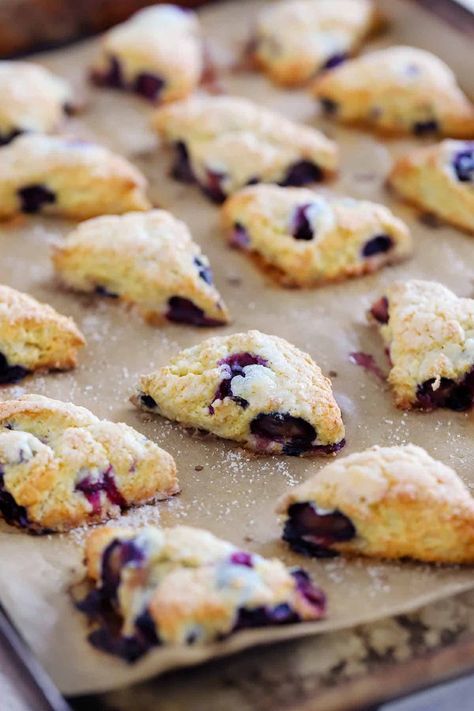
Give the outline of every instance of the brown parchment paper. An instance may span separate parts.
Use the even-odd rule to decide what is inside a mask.
[[[387,283],[399,277],[438,279],[461,295],[472,296],[474,240],[448,227],[431,228],[419,222],[414,211],[395,200],[382,187],[393,156],[415,141],[384,142],[365,133],[335,127],[319,118],[313,102],[303,91],[280,91],[260,76],[231,70],[261,1],[224,2],[202,10],[202,18],[214,57],[225,70],[221,82],[229,93],[247,95],[302,122],[320,126],[339,142],[342,150],[342,175],[331,190],[386,203],[413,228],[416,254],[412,260],[369,277],[315,290],[284,290],[271,283],[241,255],[227,248],[218,227],[218,212],[194,188],[175,183],[167,177],[169,158],[148,128],[151,109],[141,101],[125,94],[89,89],[83,75],[96,46],[96,40],[37,57],[39,61],[71,80],[90,100],[86,112],[68,125],[69,132],[95,139],[130,157],[149,177],[151,199],[186,221],[210,258],[218,285],[235,319],[223,330],[173,326],[153,329],[112,301],[76,296],[59,290],[49,260],[50,245],[64,236],[74,225],[54,219],[25,218],[0,227],[0,281],[27,292],[75,318],[89,341],[76,372],[34,377],[0,392],[2,399],[32,391],[84,405],[101,417],[129,423],[169,450],[177,460],[183,493],[172,500],[132,511],[121,522],[196,525],[262,554],[279,556],[289,565],[305,564],[329,596],[328,620],[316,623],[241,633],[220,644],[206,647],[158,649],[133,666],[92,649],[86,641],[86,619],[73,609],[67,588],[83,575],[81,546],[86,532],[84,528],[65,536],[31,537],[3,525],[0,529],[0,600],[60,689],[67,694],[101,691],[136,681],[171,668],[191,664],[254,644],[341,628],[403,612],[473,586],[473,569],[342,559],[308,560],[291,553],[279,540],[279,527],[273,511],[276,499],[288,486],[302,481],[325,464],[325,459],[256,458],[229,443],[212,438],[194,439],[171,423],[140,414],[127,401],[139,375],[165,363],[172,354],[211,335],[255,328],[283,336],[311,354],[331,378],[347,426],[347,445],[341,456],[374,444],[417,443],[457,470],[464,480],[474,486],[473,415],[441,411],[428,414],[398,412],[384,383],[349,362],[350,351],[370,351],[386,366],[378,337],[365,323],[365,311]],[[381,7],[392,20],[392,30],[371,44],[378,46],[391,43],[411,43],[433,50],[452,65],[467,90],[474,94],[468,40],[407,0],[385,1]]]

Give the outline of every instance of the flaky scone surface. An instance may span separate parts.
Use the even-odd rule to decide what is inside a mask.
[[[286,522],[284,537],[296,548],[310,554],[318,555],[322,550],[386,558],[411,558],[428,562],[474,564],[474,500],[467,488],[453,470],[431,457],[420,447],[411,444],[406,446],[376,447],[334,461],[302,484],[289,491],[279,502],[278,511]],[[300,508],[309,503],[310,509]]]
[[[459,297],[439,283],[417,280],[410,280],[405,282],[395,282],[385,289],[384,296],[388,303],[385,317],[381,320],[377,318],[378,309],[373,307],[371,314],[377,324],[387,350],[392,365],[388,380],[393,389],[396,403],[401,408],[421,407],[428,409],[442,405],[459,411],[471,407],[474,397],[474,386],[472,374],[474,370],[474,300]]]
[[[94,616],[94,602],[98,597],[111,606],[120,623],[119,637],[107,629],[107,622],[90,636],[91,642],[102,649],[114,652],[132,661],[157,644],[190,644],[214,641],[246,627],[319,619],[324,614],[324,595],[301,569],[289,571],[280,561],[245,552],[204,530],[183,526],[172,528],[149,527],[139,530],[107,527],[91,532],[86,542],[86,563],[89,575],[96,584],[96,592],[79,607]],[[111,590],[111,575],[115,582]]]
[[[101,42],[101,53],[92,69],[92,78],[96,83],[131,90],[153,101],[168,102],[183,98],[192,92],[199,82],[203,67],[203,50],[199,23],[197,17],[194,13],[172,5],[157,5],[139,11],[127,21],[113,28],[104,35]]]
[[[145,193],[147,182],[141,173],[124,158],[99,145],[86,142],[75,138],[32,134],[19,137],[0,151],[0,219],[9,218],[21,212],[59,215],[76,219],[84,219],[98,215],[148,209],[150,205]]]
[[[141,378],[134,402],[138,406],[179,422],[186,426],[207,430],[221,437],[242,443],[245,447],[259,452],[297,455],[336,451],[344,445],[344,428],[340,410],[333,396],[330,380],[326,378],[311,357],[283,339],[255,331],[222,337],[211,338],[198,345],[183,351],[173,358],[167,366]]]
[[[386,264],[399,261],[411,253],[411,238],[407,227],[382,205],[348,198],[326,197],[307,189],[261,185],[246,188],[229,198],[222,207],[222,223],[230,244],[254,254],[280,282],[289,286],[310,286],[372,272]]]
[[[438,144],[413,150],[399,158],[396,162],[389,176],[389,184],[405,199],[421,209],[425,210],[474,235],[474,142],[445,140]]]
[[[419,135],[434,133],[455,137],[474,137],[474,107],[458,86],[453,72],[436,56],[424,50],[403,46],[396,46],[369,53],[332,70],[315,80],[313,90],[331,115],[343,122],[363,124],[383,132],[396,134],[413,133]]]
[[[134,429],[124,424],[100,420],[85,408],[37,395],[27,395],[0,403],[0,510],[7,522],[32,531],[60,531],[120,515],[121,510],[131,505],[169,496],[178,492],[175,464],[171,456]]]
[[[195,180],[212,199],[219,201],[252,181],[267,182],[302,184],[329,176],[337,170],[338,162],[337,146],[318,131],[308,126],[299,125],[280,115],[243,98],[223,96],[219,97],[194,97],[160,109],[155,114],[153,124],[166,143],[180,146],[180,165],[175,166],[174,175],[180,179]]]
[[[286,85],[292,86],[307,82],[320,70],[341,61],[358,47],[374,25],[375,19],[374,4],[369,0],[317,0],[280,0],[264,7],[259,14],[254,38],[255,48],[253,54],[257,62],[273,81]]]
[[[66,113],[73,106],[72,93],[67,83],[41,66],[33,63],[20,61],[0,61],[0,144],[9,142],[15,135],[24,132],[43,132],[47,133],[56,130],[61,125]]]
[[[147,212],[132,212],[122,216],[104,216],[81,223],[55,250],[53,259],[57,272],[65,284],[80,291],[105,293],[118,296],[126,302],[136,305],[145,318],[153,323],[165,319],[210,326],[224,324],[229,320],[229,314],[213,282],[209,261],[192,238],[186,225],[165,210],[155,210]]]
[[[63,370],[75,367],[77,363],[77,350],[86,344],[84,338],[72,319],[60,314],[47,304],[40,303],[30,296],[17,291],[5,285],[0,285],[0,353],[6,361],[3,367],[0,367],[0,382],[8,382],[8,370],[19,366],[27,371],[56,369]]]

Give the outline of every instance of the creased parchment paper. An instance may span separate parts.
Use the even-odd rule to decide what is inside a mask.
[[[81,557],[85,528],[64,536],[31,537],[2,525],[0,536],[0,600],[60,689],[67,695],[106,690],[254,644],[345,627],[402,612],[473,586],[473,569],[336,559],[308,560],[293,554],[279,540],[279,527],[272,509],[279,495],[323,466],[326,459],[256,458],[226,442],[210,438],[194,439],[171,423],[140,414],[127,401],[139,375],[165,363],[174,353],[207,337],[252,328],[283,336],[312,355],[330,377],[347,426],[347,446],[341,456],[374,444],[393,445],[412,441],[425,447],[429,453],[457,469],[465,481],[474,485],[473,415],[441,411],[428,414],[398,412],[385,385],[349,361],[350,351],[369,351],[386,367],[381,345],[365,321],[365,310],[392,279],[412,277],[438,279],[461,295],[472,296],[474,240],[447,227],[431,228],[419,222],[414,212],[387,194],[382,185],[393,155],[406,148],[410,141],[383,142],[364,133],[335,128],[318,117],[313,101],[302,91],[286,92],[275,89],[261,76],[227,70],[221,84],[230,93],[247,95],[298,120],[322,127],[339,142],[343,153],[340,181],[331,188],[341,193],[384,202],[412,226],[416,249],[413,260],[373,276],[315,290],[283,290],[267,280],[241,255],[228,249],[218,229],[217,210],[194,189],[168,179],[169,154],[160,149],[148,127],[151,110],[146,103],[125,94],[88,89],[82,78],[96,45],[96,40],[38,57],[39,61],[73,81],[90,99],[86,113],[70,122],[68,130],[103,143],[128,156],[149,176],[152,200],[184,219],[210,258],[218,286],[233,314],[234,322],[223,330],[173,326],[153,329],[112,301],[70,295],[57,288],[48,256],[53,242],[62,238],[74,225],[52,219],[26,218],[0,227],[0,281],[27,292],[75,318],[89,341],[76,372],[30,378],[19,385],[1,389],[0,398],[33,391],[86,406],[99,416],[129,423],[169,450],[177,461],[183,493],[168,502],[137,509],[120,520],[138,525],[149,522],[171,525],[181,523],[203,527],[261,554],[279,556],[289,565],[305,565],[329,596],[328,620],[322,622],[242,633],[214,646],[158,649],[133,666],[92,649],[87,642],[85,618],[73,609],[67,588],[83,575]],[[467,69],[468,41],[408,1],[383,2],[383,9],[392,19],[392,30],[372,44],[411,43],[434,50],[454,67],[466,90],[472,92],[472,76]],[[252,0],[211,5],[201,13],[214,55],[221,65],[231,65],[243,43],[253,15],[262,3]]]

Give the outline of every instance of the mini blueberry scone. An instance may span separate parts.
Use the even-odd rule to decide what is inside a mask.
[[[328,72],[316,79],[313,85],[314,92],[327,114],[345,123],[357,123],[386,133],[423,135],[436,133],[452,137],[467,138],[474,136],[474,107],[458,86],[453,72],[436,56],[424,50],[411,47],[397,46],[373,52],[348,62]]]
[[[343,197],[326,197],[304,188],[281,187],[272,185],[258,185],[246,188],[227,199],[222,208],[222,223],[230,245],[247,251],[275,278],[286,286],[306,287],[372,272],[387,264],[399,261],[411,254],[411,238],[407,227],[382,205]]]
[[[294,456],[334,453],[344,446],[344,428],[340,410],[333,396],[330,379],[326,378],[311,357],[283,339],[254,331],[212,338],[179,353],[164,367],[140,379],[137,393],[131,400],[140,408],[178,422],[187,427],[208,431],[222,438],[233,440],[254,451],[267,454],[280,453]]]
[[[446,287],[438,283],[418,280],[410,280],[406,282],[395,282],[386,289],[383,297],[374,304],[369,313],[369,318],[377,325],[392,366],[387,380],[392,388],[397,406],[404,409],[418,408],[430,410],[439,407],[462,411],[472,407],[474,400],[474,300],[458,297]]]
[[[133,210],[145,210],[151,207],[145,193],[147,182],[141,173],[124,158],[99,145],[68,137],[33,134],[20,136],[10,144],[0,149],[0,219],[10,218],[20,213],[55,215],[76,219],[83,219],[109,213],[121,213]]]
[[[279,502],[278,511],[284,522],[283,537],[296,551],[318,557],[332,556],[339,553],[391,559],[410,558],[426,562],[456,564],[474,564],[474,499],[455,471],[431,457],[420,447],[410,444],[404,446],[374,447],[338,460],[328,465],[302,484],[290,490]]]
[[[95,647],[133,662],[157,645],[181,645],[204,644],[220,640],[243,629],[319,620],[325,613],[325,596],[302,568],[287,569],[278,559],[266,559],[257,554],[246,552],[204,530],[183,526],[162,529],[150,526],[139,530],[123,528],[103,527],[89,534],[84,547],[88,577],[95,587],[77,606],[95,625],[88,639]]]
[[[372,0],[317,0],[279,0],[264,7],[259,14],[252,44],[252,56],[260,67],[277,83],[290,86],[300,85],[308,81],[320,70],[334,67],[342,62],[357,49],[376,24],[376,14]]]
[[[463,230],[474,234],[474,142],[468,142],[452,140],[445,140],[438,144],[424,148],[419,148],[411,151],[397,160],[389,176],[389,185],[393,187],[400,196],[421,209],[426,210]]]
[[[61,315],[50,306],[39,302],[30,296],[0,284],[0,384],[18,381],[33,371],[66,370],[74,368],[77,363],[77,351],[85,345],[85,339],[72,319]]]
[[[173,146],[176,152],[176,161],[171,174],[175,179],[190,183],[197,182],[204,193],[215,202],[221,202],[229,195],[246,185],[260,182],[287,185],[302,185],[331,177],[338,168],[338,152],[336,144],[311,127],[297,124],[282,116],[243,98],[224,96],[191,98],[159,109],[155,112],[154,125],[164,142]]]
[[[171,456],[146,437],[127,425],[99,419],[85,408],[37,395],[26,395],[16,400],[0,402],[0,513],[8,523],[34,533],[61,531],[119,516],[122,510],[131,506],[166,498],[178,492],[175,464]]]
[[[148,212],[132,212],[122,216],[102,216],[82,223],[62,242],[56,247],[53,257],[54,265],[63,283],[74,290],[97,293],[118,298],[137,307],[147,321],[157,323],[166,320],[187,323],[199,326],[219,326],[228,322],[229,314],[213,282],[212,272],[207,258],[192,238],[186,225],[164,210],[153,210]]]
[[[67,83],[42,66],[30,62],[14,61],[0,61],[0,145],[8,143],[20,134],[27,132],[49,133],[59,128],[65,116],[72,112],[74,108],[72,93]]]
[[[203,67],[203,51],[199,23],[196,15],[191,11],[171,5],[157,5],[138,12],[127,21],[111,29],[102,38],[100,54],[91,72],[91,78],[96,84],[135,92],[153,102],[168,102],[186,97],[195,89],[201,78]]]

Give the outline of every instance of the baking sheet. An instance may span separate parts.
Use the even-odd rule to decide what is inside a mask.
[[[178,649],[158,649],[133,666],[92,649],[87,643],[85,618],[72,608],[67,588],[83,576],[81,550],[86,528],[61,536],[31,537],[2,525],[0,529],[0,600],[60,689],[67,694],[101,691],[134,682],[170,668],[195,663],[254,644],[341,628],[413,609],[439,597],[451,595],[474,585],[472,569],[338,559],[310,561],[290,552],[279,540],[279,527],[273,511],[276,499],[290,485],[301,482],[325,464],[326,459],[257,458],[229,443],[212,438],[194,439],[171,423],[137,412],[127,401],[139,375],[165,363],[174,353],[209,336],[254,328],[285,337],[313,356],[326,374],[330,373],[347,428],[347,445],[342,455],[376,444],[387,445],[415,442],[457,470],[464,480],[474,486],[473,414],[442,411],[426,414],[397,412],[385,384],[349,362],[350,351],[370,351],[386,367],[381,343],[365,321],[365,311],[391,280],[402,277],[437,278],[460,295],[472,296],[474,240],[447,227],[431,228],[417,220],[415,212],[387,194],[382,186],[393,156],[415,142],[406,140],[384,143],[366,133],[334,127],[317,116],[313,101],[302,91],[287,92],[276,89],[261,76],[237,72],[232,68],[260,1],[239,1],[209,6],[201,14],[214,57],[225,70],[221,83],[229,93],[247,95],[298,120],[322,127],[341,144],[342,176],[331,190],[386,203],[413,228],[416,256],[410,261],[372,276],[316,290],[285,290],[271,283],[244,256],[227,248],[218,227],[218,211],[193,188],[168,179],[169,154],[161,150],[148,127],[151,111],[146,104],[125,94],[90,89],[83,81],[83,74],[96,45],[95,40],[37,57],[39,61],[75,83],[90,101],[86,113],[70,122],[69,130],[103,143],[131,158],[150,178],[152,200],[186,221],[213,264],[217,284],[233,315],[234,323],[223,329],[197,329],[170,325],[160,329],[152,328],[114,302],[69,294],[57,288],[49,260],[50,245],[64,236],[74,225],[55,219],[24,218],[0,227],[0,281],[27,292],[74,317],[89,342],[75,372],[33,378],[0,391],[1,399],[32,391],[86,406],[99,416],[128,423],[167,448],[176,459],[183,493],[172,500],[132,511],[119,521],[136,525],[152,522],[201,526],[261,554],[279,556],[289,565],[304,564],[329,596],[327,621],[241,633],[215,646]],[[467,40],[406,0],[381,2],[384,12],[392,17],[393,29],[371,45],[405,42],[433,49],[454,67],[466,90],[474,95],[472,74],[464,60],[470,50]]]

